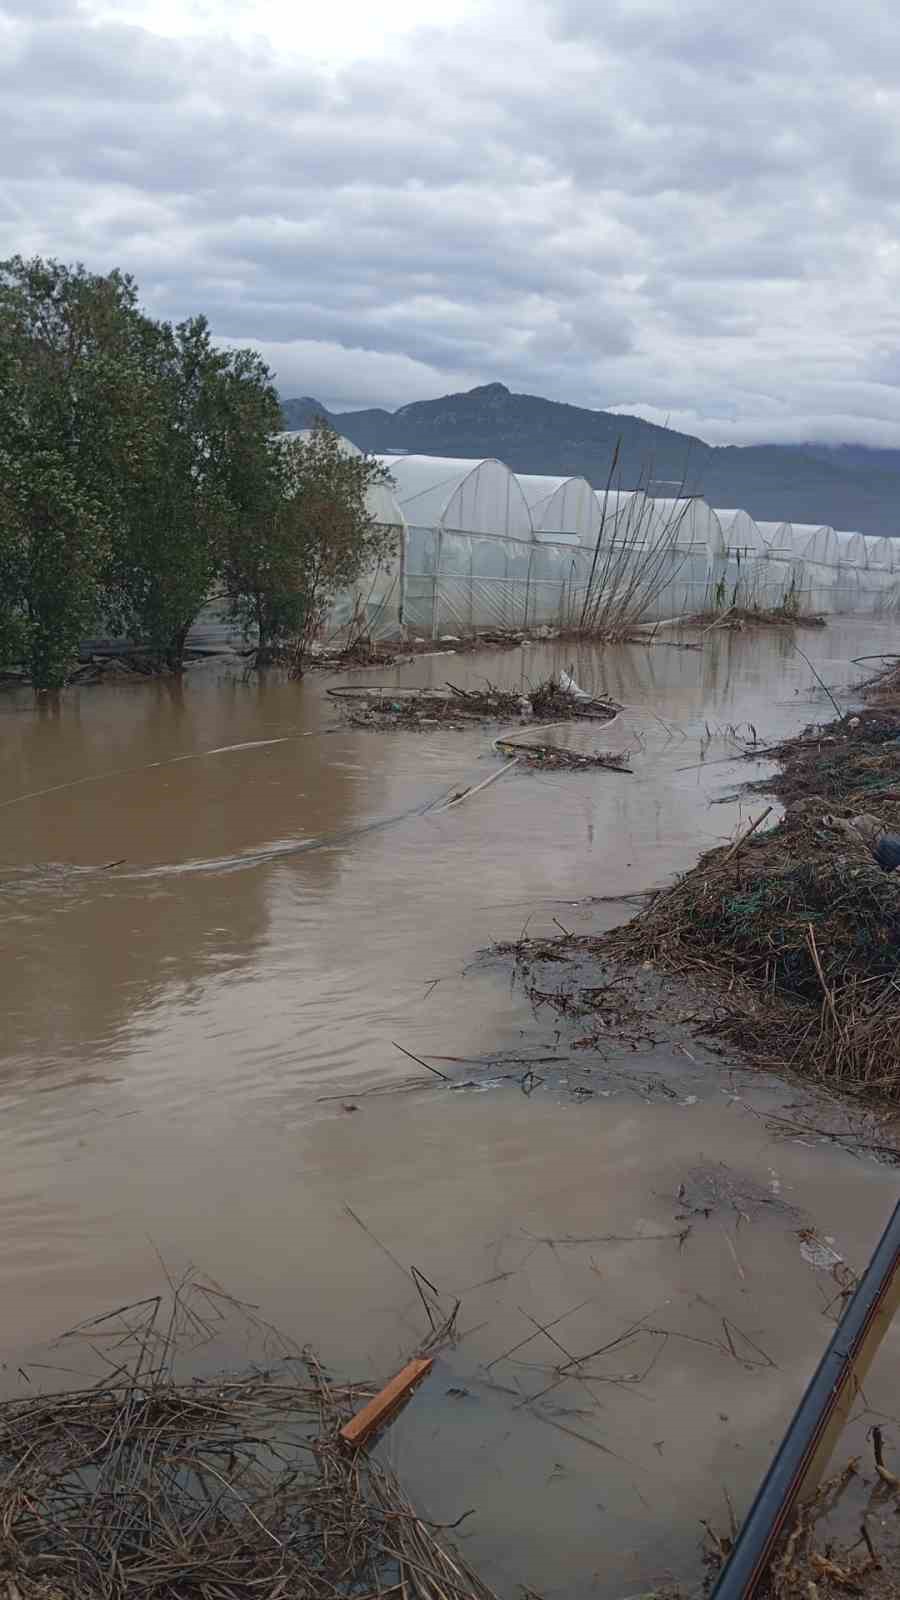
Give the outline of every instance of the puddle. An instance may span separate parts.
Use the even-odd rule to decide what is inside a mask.
[[[461,1344],[446,1354],[384,1443],[403,1478],[436,1521],[476,1509],[458,1531],[470,1559],[504,1594],[616,1596],[699,1571],[699,1518],[725,1517],[721,1485],[744,1507],[829,1334],[842,1290],[819,1246],[850,1272],[862,1268],[896,1196],[896,1174],[833,1141],[803,1136],[803,1094],[724,1065],[689,1042],[576,1053],[553,1011],[540,1012],[503,964],[477,958],[490,943],[612,926],[633,908],[622,900],[679,872],[761,807],[758,799],[716,802],[757,771],[736,758],[754,729],[764,744],[826,713],[788,639],[772,633],[712,636],[703,652],[544,646],[456,658],[450,677],[467,690],[491,681],[516,692],[560,669],[626,707],[605,738],[623,740],[633,772],[516,769],[446,813],[435,804],[495,772],[494,730],[376,733],[336,725],[325,672],[298,684],[240,678],[211,663],[179,684],[99,685],[39,707],[20,693],[0,699],[4,1030],[0,1188],[5,1377],[55,1332],[156,1286],[160,1262],[193,1263],[353,1377],[385,1377],[428,1331],[410,1266],[460,1302]],[[897,630],[862,619],[803,636],[802,646],[832,687],[853,678],[850,657],[896,647]],[[899,1334],[892,1333],[866,1388],[866,1407],[891,1414]],[[387,674],[399,686],[441,687],[449,663],[424,656]],[[572,750],[603,744],[602,727],[564,729]],[[452,1089],[409,1060],[400,1046],[474,1089]],[[802,1131],[788,1137],[766,1118],[773,1110]],[[373,1093],[418,1076],[422,1091]]]

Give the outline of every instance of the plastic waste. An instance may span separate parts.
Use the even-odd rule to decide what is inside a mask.
[[[559,672],[559,683],[563,691],[572,697],[579,700],[588,700],[591,698],[564,669]]]

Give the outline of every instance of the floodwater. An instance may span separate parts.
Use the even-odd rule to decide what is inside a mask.
[[[3,908],[3,1065],[0,1079],[1,1358],[14,1389],[20,1365],[63,1328],[161,1286],[160,1257],[178,1271],[189,1261],[351,1377],[389,1375],[428,1330],[408,1269],[414,1263],[446,1298],[459,1298],[463,1339],[447,1352],[385,1443],[415,1498],[438,1520],[475,1510],[458,1531],[470,1559],[506,1596],[527,1585],[545,1595],[616,1596],[699,1571],[700,1517],[727,1527],[724,1486],[739,1512],[745,1508],[833,1325],[835,1256],[864,1265],[896,1198],[896,1171],[814,1136],[773,1133],[763,1113],[816,1122],[814,1104],[796,1086],[729,1069],[697,1045],[686,1057],[658,1047],[596,1059],[596,1092],[574,1097],[560,1082],[552,1060],[528,1095],[502,1074],[541,1056],[566,1061],[574,1043],[553,1013],[533,1012],[507,963],[478,955],[495,940],[612,925],[628,906],[584,903],[661,884],[766,804],[718,803],[750,775],[745,763],[727,761],[753,728],[764,743],[829,712],[792,640],[775,633],[708,635],[703,651],[542,645],[515,651],[439,656],[353,677],[244,678],[231,665],[213,662],[177,683],[110,685],[66,693],[57,704],[17,692],[0,700],[0,894]],[[327,688],[349,682],[512,685],[570,666],[586,689],[606,691],[627,707],[618,723],[565,730],[586,747],[627,749],[633,773],[511,771],[469,801],[440,814],[433,808],[499,766],[489,729],[386,734],[346,728]],[[839,695],[856,674],[851,657],[897,648],[898,628],[853,619],[797,635],[800,645]],[[860,1403],[860,1412],[894,1411],[900,1334],[891,1334]],[[586,1376],[557,1383],[556,1367],[594,1350]],[[418,1068],[397,1045],[448,1073],[450,1085]],[[499,1060],[495,1077],[464,1063]]]

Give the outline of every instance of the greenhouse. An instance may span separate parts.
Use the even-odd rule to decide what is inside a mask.
[[[730,556],[763,556],[766,549],[766,543],[758,525],[746,511],[738,509],[722,509],[716,508],[715,513],[721,532],[723,545],[722,554]]]
[[[756,524],[764,543],[769,559],[789,559],[795,554],[792,526],[790,522],[760,521]]]
[[[870,571],[885,572],[891,573],[894,569],[894,541],[886,537],[864,535],[867,552],[867,566]]]
[[[471,632],[476,629],[524,627],[542,619],[542,565],[549,566],[557,603],[567,561],[548,545],[546,561],[541,561],[528,502],[513,472],[494,459],[470,460],[411,455],[379,457],[394,479],[394,494],[405,519],[406,529],[401,570],[401,620],[408,629],[428,637]]]
[[[595,489],[583,477],[515,473],[498,460],[392,455],[378,458],[391,474],[392,486],[374,490],[369,510],[375,521],[397,529],[396,554],[388,565],[338,601],[328,622],[331,636],[365,630],[375,637],[454,638],[483,631],[576,626],[592,618],[599,629],[615,618],[619,627],[736,606],[768,608],[788,603],[812,612],[883,610],[900,604],[900,555],[894,577],[894,541],[813,524],[755,520],[741,508],[713,510],[703,498],[659,499],[641,490]]]
[[[868,589],[864,577],[868,571],[868,549],[863,535],[857,532],[836,530],[834,536],[837,543],[839,559],[839,569],[831,605],[836,612],[867,610]]]
[[[534,536],[538,540],[557,540],[593,546],[604,526],[603,504],[584,477],[563,478],[539,475],[516,474],[517,480],[530,510]]]
[[[882,537],[861,535],[865,547],[866,565],[857,573],[857,591],[850,609],[869,612],[874,612],[882,608],[886,587],[892,586],[893,541]]]

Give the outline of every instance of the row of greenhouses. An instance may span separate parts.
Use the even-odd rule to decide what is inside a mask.
[[[900,605],[900,542],[808,524],[756,521],[744,510],[711,508],[702,497],[663,500],[641,491],[597,490],[581,477],[553,477],[515,473],[496,459],[468,460],[417,455],[381,456],[392,477],[392,489],[380,489],[371,515],[397,529],[396,558],[336,604],[331,631],[356,627],[383,638],[405,633],[427,638],[495,629],[580,626],[613,633],[644,622],[732,607],[789,607],[815,613],[874,612]]]

